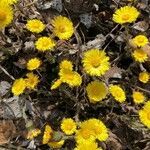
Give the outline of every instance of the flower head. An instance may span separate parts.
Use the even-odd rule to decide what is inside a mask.
[[[27,137],[27,139],[31,140],[36,137],[40,134],[41,134],[41,130],[39,129],[34,129],[30,131],[29,130]]]
[[[91,103],[95,103],[100,101],[104,99],[104,97],[105,99],[108,92],[106,85],[104,83],[97,80],[96,81],[92,81],[92,82],[88,84],[86,88],[87,94]]]
[[[142,92],[134,91],[133,90],[132,98],[133,96],[133,101],[137,104],[143,103],[145,100],[146,99],[143,93]]]
[[[6,6],[6,4],[11,5],[16,3],[20,0],[1,0],[2,3],[5,3]]]
[[[39,67],[41,64],[41,60],[37,58],[34,58],[30,59],[27,63],[27,69],[30,70],[34,70],[38,68],[39,68]]]
[[[144,45],[148,44],[148,38],[146,36],[142,35],[139,35],[137,36],[132,39],[132,43],[136,46],[141,47],[146,46]]]
[[[146,103],[143,108],[143,110],[142,108],[139,112],[139,116],[140,120],[143,124],[149,128],[150,128],[150,101],[146,102]]]
[[[142,83],[147,83],[148,82],[150,77],[149,78],[149,73],[147,72],[141,72],[139,75],[139,81],[144,82]]]
[[[125,101],[126,97],[124,90],[118,85],[110,85],[109,90],[112,95],[115,99],[117,101],[121,103]]]
[[[13,94],[16,96],[17,96],[23,93],[26,87],[25,80],[22,78],[18,78],[20,79],[16,79],[13,84],[12,86],[12,90],[11,88]]]
[[[43,52],[48,50],[52,50],[56,44],[54,40],[49,37],[40,37],[35,43],[36,49],[40,51],[44,51]]]
[[[137,61],[141,63],[142,63],[148,60],[148,56],[143,50],[139,49],[136,50],[135,49],[132,55],[134,57],[135,61]]]
[[[120,24],[128,23],[132,23],[132,22],[136,21],[136,20],[138,17],[140,13],[138,11],[135,7],[131,6],[123,6],[125,7],[121,7],[120,9],[117,9],[113,15],[113,21]]]
[[[65,69],[72,71],[73,70],[73,66],[72,62],[67,60],[63,60],[60,64],[60,70]]]
[[[79,73],[77,73],[77,72],[66,69],[61,69],[59,73],[60,79],[63,83],[67,83],[70,87],[80,86],[82,82],[82,79]]]
[[[92,142],[88,141],[83,143],[77,144],[77,147],[73,150],[90,150],[88,149],[95,150],[103,150],[99,148],[98,149],[98,144],[96,142]]]
[[[1,30],[7,26],[12,22],[13,18],[13,11],[11,6],[4,4],[1,2],[0,3],[0,30]]]
[[[39,77],[31,72],[32,73],[27,73],[26,77],[27,75],[27,78],[25,79],[26,83],[26,87],[30,89],[34,89],[37,85],[39,82]]]
[[[101,50],[96,49],[93,49],[89,50],[85,52],[84,51],[84,55],[83,60],[82,59],[84,69],[86,72],[87,73],[92,76],[99,76],[104,75],[106,71],[108,71],[110,67],[109,58],[110,57],[107,57],[105,52]]]
[[[53,28],[54,26],[53,31],[54,35],[58,37],[60,39],[68,40],[73,34],[74,32],[73,23],[66,17],[61,16],[57,16],[57,18],[56,16],[52,22]]]
[[[52,138],[53,131],[51,127],[52,126],[46,125],[45,128],[43,136],[43,140],[42,143],[44,144],[48,144],[49,142]]]
[[[36,19],[31,19],[33,20],[28,20],[26,26],[27,29],[32,32],[38,33],[42,32],[45,28],[45,26],[40,20]]]
[[[61,126],[61,130],[67,135],[71,135],[75,132],[77,127],[75,121],[73,119],[69,118],[66,118],[62,120]]]
[[[62,147],[65,141],[63,140],[57,142],[53,141],[52,141],[48,143],[49,147],[54,148],[52,149],[57,149],[55,148],[60,149]]]

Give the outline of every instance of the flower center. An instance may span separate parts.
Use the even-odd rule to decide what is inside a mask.
[[[40,25],[37,23],[35,23],[31,26],[34,28],[39,28]]]
[[[6,13],[4,12],[0,12],[0,22],[4,21],[6,18]]]
[[[66,128],[67,130],[71,130],[72,129],[72,125],[67,125]]]
[[[82,132],[82,136],[85,140],[86,139],[90,138],[91,134],[89,133],[92,133],[88,130],[84,129],[84,130],[80,132]]]
[[[100,60],[98,59],[93,59],[91,63],[94,68],[96,68],[100,66]]]
[[[122,16],[122,20],[127,21],[129,18],[129,14],[125,14]]]
[[[145,42],[144,41],[144,39],[142,38],[138,38],[138,42],[141,43]]]
[[[66,27],[62,26],[60,27],[59,28],[60,32],[63,33],[67,30],[64,28]]]

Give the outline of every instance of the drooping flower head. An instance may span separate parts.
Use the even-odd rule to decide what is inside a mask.
[[[150,129],[150,101],[146,102],[146,103],[143,108],[143,110],[142,108],[139,112],[139,117],[141,122]]]
[[[105,52],[102,50],[96,49],[92,49],[90,50],[89,50],[85,52],[84,51],[83,61],[82,59],[84,69],[86,72],[87,73],[92,76],[99,76],[104,75],[106,71],[108,71],[110,67],[109,58],[110,57],[107,57]]]
[[[105,99],[108,92],[108,90],[105,84],[104,83],[97,80],[96,81],[92,81],[92,82],[88,84],[86,88],[87,94],[91,103],[95,103],[100,101],[104,99],[104,97]]]
[[[118,85],[110,85],[109,88],[109,90],[111,94],[115,99],[117,101],[121,103],[125,101],[126,97],[124,90]]]
[[[62,82],[61,79],[57,79],[53,84],[52,83],[51,90],[53,90],[57,88],[61,85]]]
[[[42,51],[42,52],[50,50],[51,51],[53,49],[56,44],[54,40],[49,37],[40,37],[35,43],[36,48],[38,51]]]
[[[66,118],[62,120],[61,126],[61,130],[67,135],[73,135],[71,134],[75,133],[77,127],[76,122],[72,119],[70,118]]]
[[[50,125],[46,125],[45,128],[43,136],[43,140],[42,143],[44,144],[48,144],[51,139],[52,139],[53,131]]]
[[[132,22],[136,21],[136,20],[138,17],[140,13],[138,11],[135,7],[131,6],[123,6],[125,7],[121,7],[120,9],[117,9],[113,15],[113,21],[120,24],[128,23],[132,23]]]
[[[27,139],[31,140],[36,137],[40,134],[41,134],[41,130],[37,128],[35,129],[33,129],[29,131],[27,135]]]
[[[3,4],[1,1],[0,4],[0,30],[1,30],[7,26],[12,22],[13,18],[13,10],[11,6],[9,5]]]
[[[39,67],[41,64],[41,60],[38,58],[34,58],[30,59],[27,63],[27,69],[30,70],[34,70],[38,68],[39,68]]]
[[[52,22],[53,28],[54,26],[53,31],[54,35],[58,37],[60,39],[67,40],[72,36],[74,32],[73,23],[66,17],[61,16],[57,16],[57,18],[56,16]]]
[[[142,92],[137,91],[133,91],[132,98],[133,96],[133,101],[137,104],[143,103],[144,102],[146,98]]]
[[[42,32],[45,28],[45,26],[40,20],[36,19],[31,19],[33,20],[28,20],[26,26],[27,29],[32,32],[38,33]]]
[[[26,84],[24,79],[22,78],[18,78],[20,79],[16,79],[13,84],[12,86],[12,90],[11,88],[13,94],[16,96],[17,96],[23,93],[26,87]]]
[[[54,141],[50,141],[48,144],[50,148],[56,149],[60,149],[63,145],[65,141],[66,140],[62,140],[57,142]]]
[[[148,60],[148,56],[143,50],[139,49],[135,50],[134,51],[132,54],[133,58],[134,56],[135,61],[142,63]]]

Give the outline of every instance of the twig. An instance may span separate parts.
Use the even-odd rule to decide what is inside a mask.
[[[7,70],[0,65],[0,69],[8,76],[13,80],[15,80],[15,78],[11,75],[9,74]]]

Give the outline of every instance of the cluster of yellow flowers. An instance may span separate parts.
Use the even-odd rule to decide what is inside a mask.
[[[81,78],[80,74],[75,71],[73,71],[73,66],[72,62],[67,60],[63,60],[60,64],[59,69],[60,67],[59,75],[59,79],[56,80],[53,84],[51,88],[52,90],[55,89],[61,85],[61,83],[66,83],[71,87],[80,86],[82,82],[82,78]]]
[[[51,22],[52,27],[53,25],[53,31],[52,29],[53,34],[52,37],[53,35],[55,36],[62,40],[67,40],[73,35],[74,31],[73,24],[68,18],[62,16],[59,16],[55,17]],[[38,51],[42,51],[42,52],[50,50],[54,50],[52,49],[56,46],[56,42],[50,37],[44,36],[42,37],[41,37],[35,42],[35,46]],[[32,19],[27,21],[26,28],[30,31],[35,33],[39,33],[43,31],[46,27],[46,25],[44,23],[37,19]]]
[[[59,137],[59,141],[56,141],[55,132],[51,127],[49,124],[45,125],[42,141],[43,144],[47,144],[52,148],[61,148],[63,145],[67,135],[69,139],[70,134],[71,135],[75,138],[77,145],[75,149],[73,150],[83,150],[83,147],[85,150],[89,150],[89,145],[92,150],[102,150],[99,146],[98,148],[98,144],[96,140],[101,141],[106,141],[109,135],[108,134],[108,130],[107,128],[101,120],[93,118],[82,122],[76,123],[73,119],[69,118],[64,118],[61,123],[61,127],[60,127],[64,134],[64,135],[62,134],[61,140]],[[29,130],[27,137],[30,141],[31,140],[34,138],[35,138],[41,134],[41,133],[40,129],[34,129],[30,131]]]
[[[35,89],[35,88],[39,82],[39,76],[35,74],[32,72],[26,74],[27,77],[25,78],[20,78],[15,80],[12,86],[12,93],[16,96],[20,95],[21,94],[25,91],[26,88],[32,90],[30,89]]]

